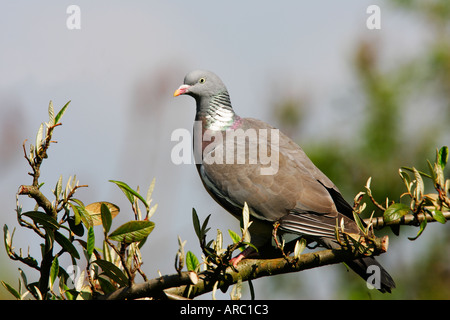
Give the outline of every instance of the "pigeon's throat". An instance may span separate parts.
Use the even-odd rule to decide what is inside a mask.
[[[233,126],[239,117],[235,114],[232,108],[230,100],[228,93],[225,92],[214,96],[209,99],[209,101],[199,101],[197,108],[197,120],[202,120],[205,129],[214,130],[226,130]]]

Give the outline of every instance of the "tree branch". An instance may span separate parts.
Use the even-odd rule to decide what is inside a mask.
[[[53,240],[54,236],[54,231],[47,231],[53,233],[50,237],[45,236],[45,241],[44,248],[42,254],[42,259],[41,264],[39,269],[40,273],[39,288],[40,292],[45,296],[47,294],[50,271],[51,265],[54,257],[53,254]],[[52,217],[56,220],[57,218],[57,212],[50,201],[42,194],[38,187],[33,185],[29,186],[21,185],[17,194],[22,195],[28,195],[33,198],[36,202],[48,215]]]
[[[159,297],[164,296],[163,290],[169,288],[187,285],[192,283],[191,277],[189,276],[189,272],[181,272],[181,274],[176,274],[163,276],[155,279],[149,280],[143,283],[139,284],[134,284],[130,286],[123,287],[107,295],[98,297],[99,300],[116,300],[135,299],[147,297]]]
[[[21,195],[28,195],[33,198],[36,202],[48,215],[52,217],[56,220],[57,218],[57,212],[50,201],[43,195],[37,186],[27,186],[23,185],[19,187],[18,194]]]
[[[375,229],[381,229],[386,226],[403,225],[419,225],[425,218],[429,222],[436,222],[432,215],[423,210],[416,216],[412,214],[407,214],[399,219],[391,221],[386,222],[383,217],[375,217],[371,219],[364,219],[364,221],[367,225],[371,223]],[[442,213],[446,220],[450,220],[450,211],[442,212]]]
[[[337,250],[323,250],[316,252],[302,254],[298,259],[287,257],[268,259],[245,259],[240,262],[235,269],[228,267],[223,273],[210,270],[199,273],[197,283],[193,284],[188,272],[166,276],[150,280],[140,284],[134,284],[130,287],[121,288],[108,295],[100,296],[99,299],[117,300],[128,299],[134,299],[146,297],[158,299],[163,298],[185,297],[192,298],[214,290],[214,285],[218,282],[216,288],[225,290],[231,285],[237,283],[239,279],[243,282],[263,277],[295,272],[348,261],[364,256],[360,252],[342,249]],[[429,222],[437,221],[430,214],[423,211],[416,216],[408,214],[397,220],[387,222],[381,217],[363,220],[367,224],[371,223],[375,229],[380,229],[386,226],[401,225],[419,225],[425,218]],[[386,238],[378,239],[374,242],[375,249],[372,255],[378,255],[386,251]],[[450,219],[450,212],[443,212],[445,219]]]
[[[198,274],[198,280],[194,285],[188,272],[184,272],[151,280],[141,284],[133,284],[132,286],[121,288],[108,295],[99,297],[99,299],[117,300],[118,299],[133,299],[147,297],[153,298],[184,297],[193,298],[200,295],[214,290],[214,285],[218,282],[217,288],[221,289],[225,289],[241,280],[242,281],[247,281],[267,276],[295,272],[351,260],[365,255],[355,251],[342,249],[338,250],[324,250],[316,252],[303,254],[297,259],[293,258],[259,259],[244,259],[237,265],[236,269],[229,267],[223,272],[215,270],[210,270],[204,271]],[[375,252],[371,255],[377,255],[385,251],[385,239],[376,239],[375,244]]]

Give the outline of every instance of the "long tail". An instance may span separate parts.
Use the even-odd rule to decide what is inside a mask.
[[[365,257],[345,262],[351,269],[365,280],[369,284],[373,286],[381,292],[383,293],[388,292],[390,293],[396,286],[394,281],[387,271],[382,267],[374,257]]]
[[[369,284],[376,288],[382,293],[389,292],[396,287],[395,283],[393,279],[390,275],[379,263],[374,257],[370,256],[353,260],[345,261],[348,267],[349,267]],[[334,240],[321,238],[323,239],[318,240],[326,247],[330,249],[338,249],[342,247]]]
[[[299,213],[295,212],[284,216],[280,220],[280,229],[290,233],[295,233],[307,236],[316,241],[325,247],[331,249],[341,249],[341,246],[335,238],[335,223],[333,226],[333,220],[336,221],[335,217],[305,212]],[[395,282],[386,270],[372,257],[365,257],[346,262],[346,264],[367,282],[382,292],[390,292],[395,286]],[[345,226],[345,230],[351,230],[355,233],[360,232],[355,222],[346,216],[340,214],[340,218],[347,222]]]

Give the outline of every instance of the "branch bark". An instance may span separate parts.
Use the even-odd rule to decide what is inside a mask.
[[[189,298],[193,298],[213,290],[215,284],[218,280],[217,288],[226,290],[231,285],[236,284],[240,278],[242,282],[257,279],[263,277],[295,272],[343,262],[362,256],[358,253],[345,250],[323,250],[316,252],[302,254],[298,260],[281,258],[271,259],[244,259],[237,266],[236,271],[231,268],[227,269],[225,275],[216,275],[206,272],[200,274],[200,281],[195,285],[185,285],[165,290],[165,293],[172,295],[186,297],[190,289]]]
[[[22,185],[19,187],[18,194],[21,195],[28,195],[33,198],[36,202],[48,215],[52,217],[56,220],[57,218],[57,212],[50,201],[41,192],[37,186],[30,186]]]
[[[107,295],[98,297],[98,300],[116,300],[137,299],[147,297],[159,298],[164,295],[163,290],[169,288],[181,286],[190,284],[192,282],[188,272],[183,272],[180,274],[176,274],[163,276],[155,279],[149,280],[143,283],[139,284],[134,284],[130,286],[123,287]]]
[[[429,222],[434,222],[436,221],[430,213],[423,211],[417,215],[417,219],[413,214],[405,214],[402,218],[395,220],[386,222],[382,217],[375,217],[371,219],[364,219],[364,221],[367,225],[372,222],[374,229],[381,229],[387,226],[402,225],[420,225],[421,222],[426,219],[428,223]],[[442,212],[442,213],[446,220],[450,220],[450,211]]]
[[[194,284],[189,276],[189,272],[182,272],[180,275],[176,274],[162,277],[139,284],[133,284],[132,286],[122,288],[106,296],[101,296],[97,298],[102,299],[112,300],[121,299],[134,299],[146,297],[153,298],[164,298],[183,297],[192,298],[212,291],[217,281],[217,288],[225,290],[231,285],[236,284],[240,278],[243,282],[267,276],[295,272],[356,259],[365,255],[355,251],[341,249],[339,250],[324,250],[316,252],[303,254],[297,259],[293,258],[257,259],[244,259],[237,266],[236,270],[228,266],[225,272],[221,272],[210,270],[204,271],[198,274],[198,281]],[[375,251],[373,255],[377,255],[385,251],[384,242],[380,239],[375,244]]]

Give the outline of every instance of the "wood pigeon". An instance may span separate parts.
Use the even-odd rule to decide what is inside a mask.
[[[174,96],[186,94],[196,99],[196,112],[194,130],[194,138],[201,125],[201,160],[197,164],[198,172],[206,190],[222,207],[239,219],[242,215],[242,209],[246,201],[248,205],[253,223],[250,228],[251,242],[259,248],[271,243],[274,223],[278,223],[280,232],[302,236],[327,248],[336,249],[342,247],[336,239],[336,225],[343,221],[345,232],[358,234],[361,232],[354,221],[352,208],[344,199],[335,184],[313,164],[302,149],[288,137],[266,123],[255,119],[239,117],[233,110],[227,88],[216,74],[208,71],[196,70],[187,74],[182,85],[175,91]],[[378,290],[382,292],[390,292],[395,286],[395,282],[385,269],[372,257],[365,257],[346,262],[349,267],[366,280],[373,274],[367,271],[370,266],[378,268],[380,278]],[[252,251],[247,249],[232,262],[235,264]]]

